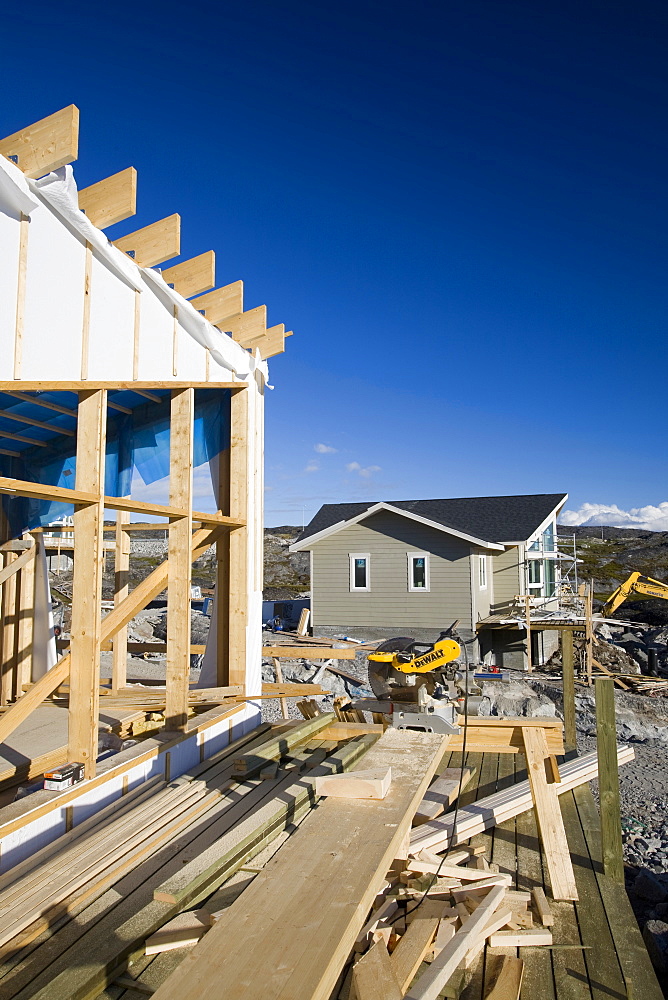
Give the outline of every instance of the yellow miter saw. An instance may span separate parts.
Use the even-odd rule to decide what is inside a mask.
[[[478,692],[470,672],[458,662],[463,649],[455,637],[456,621],[432,644],[419,642],[409,637],[397,637],[384,642],[368,655],[368,677],[375,699],[359,699],[351,707],[389,715],[395,728],[456,735],[461,731],[457,721],[462,710],[466,690]],[[474,703],[470,698],[468,711],[471,715]]]

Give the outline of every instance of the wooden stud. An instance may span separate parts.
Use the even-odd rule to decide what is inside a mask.
[[[92,252],[92,246],[86,241],[83,312],[82,329],[81,366],[81,380],[87,379],[89,362],[89,344],[90,322],[91,296],[92,268],[93,257]]]
[[[247,529],[243,527],[230,535],[229,601],[229,621],[228,628],[229,650],[229,684],[246,684],[246,642],[248,570]],[[248,512],[248,391],[231,397],[230,403],[230,513],[233,518],[246,520]]]
[[[243,313],[243,281],[237,281],[228,285],[212,291],[191,300],[191,304],[199,311],[204,314],[205,318],[214,325],[218,326],[221,322],[239,314]]]
[[[178,363],[178,349],[179,321],[178,306],[174,305],[173,308],[173,320],[172,343],[172,374],[175,378],[178,373],[177,369]]]
[[[211,250],[167,269],[162,271],[163,280],[186,299],[196,296],[212,288],[215,283],[215,253]]]
[[[15,332],[14,363],[14,378],[18,380],[21,376],[24,328],[25,320],[25,303],[28,247],[30,220],[28,216],[21,212],[20,223],[18,268]]]
[[[167,620],[167,647],[166,670],[167,704],[165,716],[165,730],[170,731],[185,731],[187,720],[190,655],[191,572],[190,543],[192,531],[193,431],[194,409],[194,389],[172,391],[170,427],[170,502],[188,510],[188,514],[170,524],[168,548],[169,562]]]
[[[277,683],[283,683],[283,676],[281,662],[277,657],[271,657],[275,672],[275,678]],[[281,712],[284,719],[289,718],[289,712],[287,700],[281,697],[280,702]]]
[[[152,267],[180,254],[180,215],[174,214],[114,241],[114,246],[131,256],[140,267]]]
[[[140,334],[141,320],[141,292],[135,288],[134,307],[133,351],[133,379],[138,379],[139,353]],[[145,393],[139,393],[141,396]]]
[[[601,840],[603,867],[606,875],[624,885],[624,866],[621,827],[620,801],[616,735],[614,682],[611,678],[596,678],[595,683],[597,742],[599,769],[598,773],[601,820]]]
[[[536,816],[551,882],[552,893],[555,899],[577,900],[578,896],[572,864],[557,792],[557,784],[547,784],[545,768],[545,761],[549,754],[544,730],[538,727],[524,727],[523,736],[529,779]]]
[[[75,105],[71,105],[5,138],[0,141],[0,153],[17,164],[28,178],[38,178],[77,159],[78,153],[79,111]]]
[[[215,617],[217,661],[217,683],[221,685],[229,684],[230,644],[229,635],[230,613],[230,534],[221,535],[216,544]],[[218,453],[218,473],[217,496],[218,509],[220,513],[229,516],[230,508],[230,450],[229,446]]]
[[[15,552],[5,552],[4,557],[4,568],[0,577],[5,577],[2,586],[2,620],[0,628],[2,646],[0,700],[1,705],[8,705],[13,698],[15,686],[16,660],[16,650],[18,634],[16,617],[17,611],[17,582],[14,564],[19,558]]]
[[[49,442],[28,437],[24,435],[9,432],[2,430],[0,432],[0,436],[4,439],[23,442],[40,447],[49,447]]]
[[[575,684],[574,665],[574,651],[572,630],[566,629],[561,631],[563,686],[564,738],[566,752],[574,751],[577,745],[576,738]]]
[[[129,167],[83,189],[78,192],[78,205],[93,225],[100,229],[116,224],[136,214],[137,180],[137,170],[133,167]]]
[[[544,891],[541,887],[536,887],[531,890],[533,901],[536,911],[543,926],[548,927],[554,925],[554,918],[551,911],[546,897]]]
[[[126,511],[118,511],[117,516],[115,545],[114,588],[114,606],[118,607],[129,594],[129,570],[131,546],[130,535],[123,529],[130,519],[130,513]],[[112,692],[116,692],[127,685],[128,628],[124,626],[116,634],[113,641],[112,676]]]
[[[0,454],[5,455],[11,457],[21,457],[21,452],[14,451],[7,449],[0,448]]]
[[[106,422],[106,390],[93,390],[79,394],[77,442],[76,487],[98,496],[97,502],[74,509],[74,559],[72,593],[72,615],[70,649],[70,690],[68,736],[68,755],[70,761],[84,763],[86,778],[95,777],[98,734],[99,672],[99,650],[101,635],[101,612],[104,506],[103,499]]]
[[[24,684],[29,684],[32,679],[32,651],[34,616],[35,584],[36,577],[35,570],[36,544],[33,543],[28,551],[30,557],[21,571],[20,584],[20,596],[18,612],[19,617],[18,624],[19,633],[18,638],[17,660],[18,694],[22,694]]]

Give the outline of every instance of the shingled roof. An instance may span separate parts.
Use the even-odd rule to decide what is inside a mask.
[[[294,544],[300,546],[303,541],[327,529],[355,518],[381,503],[431,521],[448,529],[490,542],[502,543],[527,540],[537,529],[567,498],[567,494],[540,494],[532,495],[393,501],[375,501],[323,505]]]

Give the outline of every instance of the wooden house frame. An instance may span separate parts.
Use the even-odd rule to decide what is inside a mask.
[[[261,653],[263,465],[263,398],[267,377],[266,358],[284,350],[285,327],[266,328],[266,307],[244,311],[242,281],[214,289],[214,253],[210,251],[160,272],[154,266],[179,254],[180,217],[175,214],[111,243],[100,229],[135,214],[137,172],[132,167],[77,193],[70,164],[77,156],[78,110],[72,105],[0,142],[0,459],[24,468],[29,456],[70,444],[75,481],[65,486],[33,476],[0,475],[0,492],[4,497],[72,504],[74,512],[72,619],[70,649],[40,677],[33,675],[33,585],[37,534],[27,526],[18,535],[4,512],[0,521],[0,585],[2,590],[0,743],[59,689],[69,691],[68,759],[85,763],[87,779],[95,777],[98,731],[100,649],[111,641],[113,648],[113,692],[122,692],[126,685],[127,623],[167,587],[168,615],[165,729],[177,735],[188,728],[191,564],[212,545],[216,545],[216,599],[210,634],[218,701],[235,706],[246,727],[257,724]],[[130,495],[105,495],[105,451],[110,416],[150,414],[151,405],[169,415],[169,503],[142,503]],[[212,466],[217,510],[211,514],[193,510],[193,460],[197,401],[202,393],[219,402],[230,438]],[[129,593],[131,516],[158,517],[169,530],[168,559]],[[101,617],[104,511],[116,511],[114,610]]]

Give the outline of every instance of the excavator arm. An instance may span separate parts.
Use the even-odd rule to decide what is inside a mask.
[[[635,593],[647,596],[661,598],[668,600],[668,584],[662,582],[649,577],[642,576],[638,571],[630,574],[627,580],[611,594],[602,610],[603,617],[610,617],[631,594]]]

